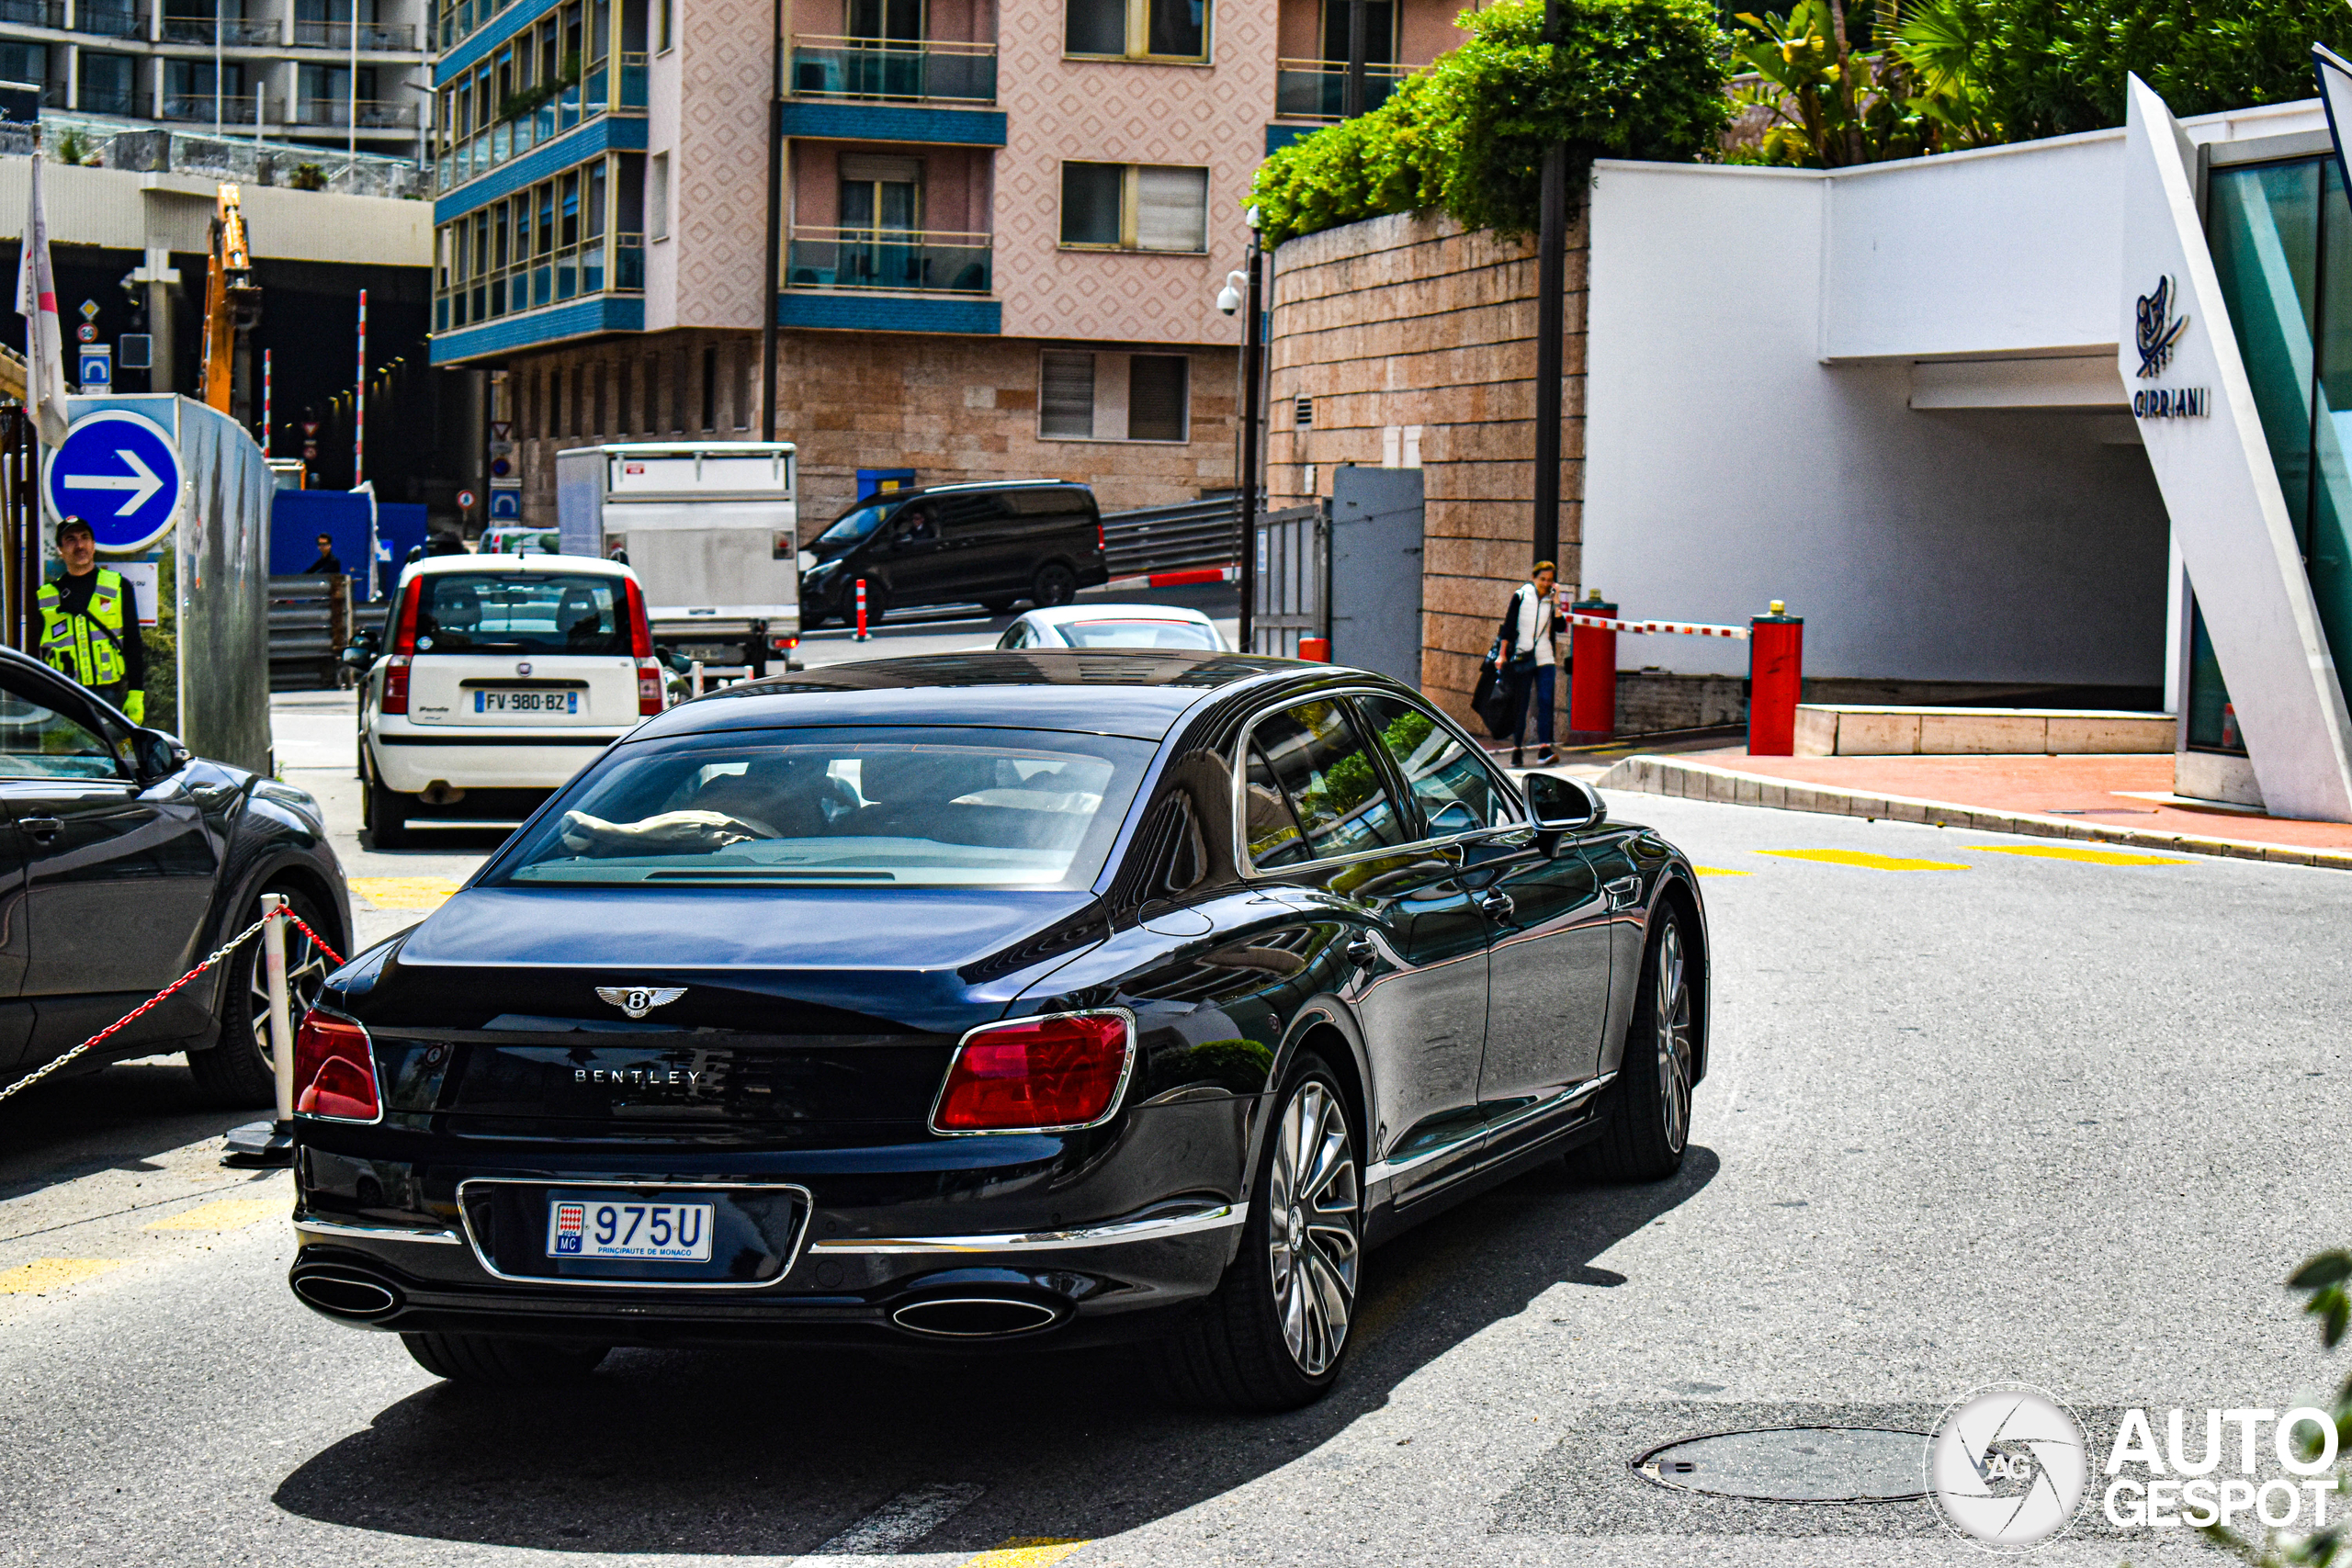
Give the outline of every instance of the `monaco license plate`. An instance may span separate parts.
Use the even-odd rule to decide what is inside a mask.
[[[478,714],[493,714],[532,717],[572,716],[579,713],[581,694],[576,691],[531,691],[476,690],[473,709]]]
[[[707,1263],[711,1258],[715,1206],[708,1203],[677,1203],[616,1198],[610,1201],[560,1199],[550,1201],[547,1251],[550,1258],[605,1258]]]

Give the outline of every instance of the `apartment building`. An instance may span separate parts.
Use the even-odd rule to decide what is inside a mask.
[[[1234,486],[1239,321],[1218,313],[1215,296],[1246,253],[1245,193],[1268,148],[1338,116],[1344,100],[1347,4],[1329,0],[792,0],[787,19],[778,328],[777,434],[799,444],[804,509],[820,519],[889,473],[923,482],[1044,474],[1088,479],[1112,510],[1182,500]],[[519,447],[526,517],[552,516],[554,451],[595,441],[757,434],[769,148],[769,10],[707,0],[517,0],[491,15],[479,0],[439,36],[435,363],[494,367]],[[1370,104],[1408,62],[1435,54],[1414,8],[1368,6]]]
[[[0,0],[0,79],[40,84],[45,111],[102,133],[143,128],[209,132],[269,143],[417,158],[423,152],[427,124],[430,50],[424,25],[426,0]]]

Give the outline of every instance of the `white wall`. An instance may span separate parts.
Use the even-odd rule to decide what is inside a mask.
[[[1620,163],[1600,164],[1593,197],[1583,573],[1632,615],[1742,623],[1777,597],[1805,618],[1808,674],[1915,680],[2162,685],[2167,526],[2162,501],[2127,421],[2092,412],[1915,410],[1909,406],[1914,360],[2031,355],[2113,345],[2119,207],[2121,132],[1842,174]],[[1702,638],[1621,637],[1620,665],[1695,672],[1743,672],[1745,647]]]

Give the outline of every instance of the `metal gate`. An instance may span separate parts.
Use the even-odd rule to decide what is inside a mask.
[[[1322,503],[1261,514],[1257,520],[1255,582],[1250,653],[1296,658],[1301,638],[1329,636],[1329,523]]]
[[[1334,662],[1385,674],[1419,690],[1421,673],[1423,558],[1423,477],[1421,469],[1340,466],[1334,472],[1328,549],[1326,619]]]

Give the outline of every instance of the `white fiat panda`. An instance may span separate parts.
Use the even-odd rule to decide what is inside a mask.
[[[435,557],[408,565],[393,597],[383,649],[360,688],[360,774],[366,784],[365,823],[379,849],[406,844],[419,827],[512,827],[611,743],[665,705],[665,681],[654,653],[643,592],[628,567],[587,557],[535,554]]]

